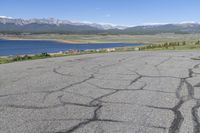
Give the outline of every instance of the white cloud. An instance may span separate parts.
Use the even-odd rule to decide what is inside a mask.
[[[153,23],[149,22],[151,23],[145,23],[141,25],[161,25],[170,24],[168,23]]]
[[[94,22],[88,21],[79,21],[80,23],[91,24],[95,23]],[[78,22],[78,21],[77,21],[77,22]]]
[[[0,18],[5,18],[12,19],[12,17],[4,16],[0,16]]]
[[[198,23],[200,22],[190,21],[182,21],[184,22],[180,22],[180,24],[185,24],[190,23],[193,24]]]
[[[141,25],[160,25],[173,24],[200,24],[200,22],[192,21],[181,21],[183,22],[170,23],[145,23]]]

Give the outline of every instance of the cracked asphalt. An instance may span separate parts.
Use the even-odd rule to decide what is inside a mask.
[[[200,60],[194,60],[193,57],[200,55],[200,52],[196,51],[169,52],[128,52],[120,53],[98,54],[67,57],[21,62],[0,65],[0,132],[3,133],[96,133],[200,133]]]

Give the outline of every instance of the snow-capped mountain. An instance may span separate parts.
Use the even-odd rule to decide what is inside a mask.
[[[0,23],[5,24],[12,24],[19,25],[23,26],[21,25],[36,24],[43,24],[58,25],[56,26],[62,25],[69,24],[67,25],[82,26],[90,26],[101,30],[116,29],[122,29],[122,27],[122,26],[116,26],[109,24],[101,24],[89,22],[75,22],[67,20],[63,20],[52,18],[34,19],[26,19],[28,20],[22,19],[15,19],[11,17],[1,16],[0,17]],[[123,28],[127,28],[125,27],[123,27]]]
[[[18,33],[35,33],[39,34],[44,33],[51,33],[72,34],[128,34],[135,35],[150,34],[171,33],[185,34],[192,33],[200,33],[200,23],[194,22],[184,22],[176,24],[152,24],[140,26],[130,27],[122,26],[118,26],[111,24],[102,23],[82,22],[78,22],[66,20],[62,20],[53,18],[35,19],[27,19],[29,20],[21,19],[17,19],[9,17],[4,16],[0,16],[0,34],[3,33],[7,34],[9,33],[13,34]]]

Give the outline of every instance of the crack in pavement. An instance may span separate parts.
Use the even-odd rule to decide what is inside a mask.
[[[94,77],[93,73],[91,76],[81,81],[73,83],[64,87],[57,90],[47,91],[45,92],[48,93],[44,96],[43,101],[44,102],[47,98],[47,97],[53,93],[61,92],[65,90],[74,86],[79,85],[88,81],[94,78]]]
[[[91,105],[92,105],[96,102],[101,100],[99,99],[103,99],[102,98],[110,96],[120,91],[118,90],[114,90],[116,91],[111,92],[96,98],[89,103]]]
[[[66,106],[67,105],[77,106],[84,107],[96,107],[96,105],[90,105],[78,103],[69,102],[65,102],[61,100],[61,97],[63,96],[58,96],[58,98],[61,104],[57,104],[50,106],[34,106],[22,105],[8,104],[0,105],[0,107],[14,108],[25,109],[32,109],[36,110],[49,109],[57,108]]]
[[[62,68],[61,67],[60,65],[58,68],[53,68],[53,72],[56,74],[63,76],[73,77],[72,76],[74,75],[70,74],[65,74],[58,71],[58,69]]]
[[[179,133],[180,128],[184,119],[183,115],[182,114],[179,110],[184,102],[185,101],[180,100],[182,101],[179,101],[179,102],[175,107],[171,109],[174,113],[175,115],[173,122],[172,121],[171,125],[169,129],[169,133]]]
[[[141,75],[135,79],[134,80],[130,82],[129,86],[130,86],[141,79],[143,77]]]
[[[194,133],[200,133],[200,119],[198,115],[198,110],[200,107],[200,101],[197,101],[196,105],[192,108],[193,124],[194,124]]]
[[[162,61],[156,65],[153,66],[157,67],[167,62],[173,58],[171,57],[168,58]]]
[[[180,111],[178,110],[180,109],[182,104],[184,103],[183,101],[179,101],[179,103],[172,108],[160,107],[146,105],[146,107],[157,109],[165,110],[169,110],[173,112],[175,116],[174,115],[174,120],[172,122],[170,127],[169,128],[169,133],[179,133],[180,128],[184,119],[184,118]]]
[[[200,83],[199,83],[194,86],[195,87],[200,87]]]
[[[174,120],[173,120],[169,129],[169,133],[179,133],[180,131],[181,126],[184,120],[184,118],[180,110],[181,106],[187,101],[193,99],[194,99],[194,90],[193,86],[186,80],[193,77],[193,73],[192,69],[188,69],[188,77],[182,78],[180,78],[180,83],[178,87],[177,86],[176,95],[177,99],[179,99],[179,101],[177,105],[176,105],[172,108],[158,107],[154,106],[150,106],[146,105],[148,107],[157,109],[170,110],[174,113]],[[195,124],[194,128],[195,132],[195,133],[199,133],[200,129],[198,126],[199,126],[199,119],[198,115],[197,110],[200,106],[200,105],[196,105],[196,106],[192,108],[193,120]],[[188,92],[188,93],[187,97],[181,95],[182,88],[184,84],[186,84]],[[138,72],[137,74],[139,75]]]
[[[65,131],[60,131],[55,133],[71,133],[75,131],[84,126],[93,122],[99,121],[108,122],[113,122],[111,123],[116,122],[123,122],[121,121],[114,120],[104,119],[99,119],[99,112],[102,107],[102,105],[99,105],[94,111],[93,117],[91,119],[81,122],[78,124]]]
[[[170,94],[174,94],[174,92],[169,92],[158,90],[148,90],[144,88],[148,85],[146,84],[145,84],[139,88],[137,89],[121,89],[109,88],[101,87],[97,85],[91,84],[93,83],[87,83],[99,89],[105,90],[116,91],[131,91],[129,92],[134,91],[132,92],[137,91],[145,91],[154,92],[163,93]]]
[[[187,86],[188,90],[188,95],[189,93],[190,98],[196,101],[196,105],[192,107],[191,111],[193,122],[193,129],[194,131],[192,132],[196,133],[200,133],[200,119],[198,114],[198,110],[200,107],[200,101],[194,98],[194,88],[196,85],[194,87],[186,80],[186,82],[185,82]],[[198,64],[196,65],[191,69],[188,69],[189,73],[189,77],[186,79],[192,78],[193,78],[193,74],[197,74],[193,72],[193,69],[199,68],[199,66],[200,64]]]

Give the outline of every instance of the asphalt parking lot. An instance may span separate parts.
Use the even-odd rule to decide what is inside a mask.
[[[194,60],[193,57],[200,56],[200,52],[196,51],[169,52],[131,52],[87,55],[66,57],[12,63],[8,64],[0,65],[0,133],[7,133],[74,133],[169,133],[200,133],[200,60]]]

